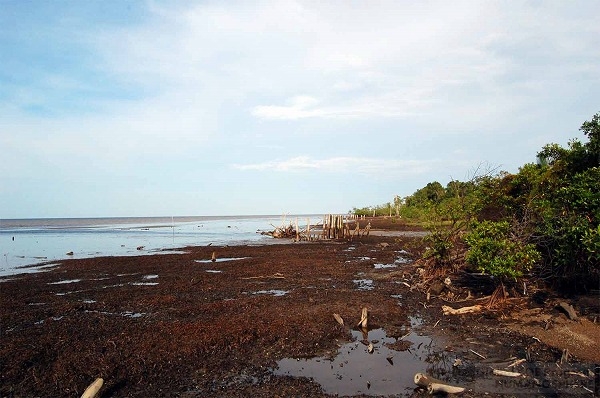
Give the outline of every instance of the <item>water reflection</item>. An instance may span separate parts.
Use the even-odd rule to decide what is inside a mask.
[[[323,357],[304,359],[287,358],[278,362],[278,367],[273,371],[277,375],[282,375],[311,378],[320,385],[327,394],[350,395],[362,394],[367,395],[387,395],[407,393],[413,391],[415,387],[413,379],[415,373],[425,371],[428,367],[428,361],[433,357],[434,349],[433,340],[427,336],[421,336],[411,330],[402,338],[398,339],[387,336],[383,329],[369,330],[366,336],[360,331],[352,330],[353,341],[340,347],[336,356],[332,359]],[[412,320],[413,327],[419,322],[416,318]]]

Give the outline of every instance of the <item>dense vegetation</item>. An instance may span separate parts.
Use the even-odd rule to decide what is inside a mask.
[[[445,187],[438,182],[431,182],[408,197],[396,197],[393,202],[378,206],[352,210],[355,214],[395,216],[416,222],[425,223],[432,232],[428,239],[430,248],[425,255],[436,267],[467,268],[493,275],[502,280],[514,279],[528,274],[546,279],[555,286],[575,290],[597,289],[600,284],[600,112],[589,121],[584,122],[580,129],[586,135],[587,143],[572,139],[565,148],[553,143],[544,146],[537,156],[537,162],[523,165],[516,174],[478,170],[468,182],[452,181]]]

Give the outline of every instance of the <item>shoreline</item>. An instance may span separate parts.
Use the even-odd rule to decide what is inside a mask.
[[[186,252],[163,256],[101,257],[60,261],[61,265],[46,272],[20,275],[14,279],[0,278],[1,331],[0,394],[4,396],[77,396],[99,376],[106,380],[100,396],[181,396],[186,397],[237,396],[326,396],[324,390],[334,394],[336,383],[343,383],[357,395],[375,395],[393,390],[399,396],[421,396],[418,389],[398,375],[409,373],[408,363],[444,380],[453,381],[467,388],[466,396],[499,396],[553,391],[585,396],[592,382],[588,373],[597,359],[593,337],[580,358],[572,348],[570,360],[556,367],[562,355],[561,346],[544,345],[543,324],[530,323],[532,314],[551,314],[555,334],[566,327],[584,343],[582,331],[553,308],[536,308],[526,299],[512,301],[506,312],[443,317],[440,308],[444,301],[434,298],[427,303],[423,293],[410,288],[419,282],[414,263],[410,261],[419,257],[423,248],[420,239],[404,236],[369,236],[353,241],[326,241],[248,246],[205,246],[184,248]],[[284,359],[315,358],[330,362],[339,378],[315,383],[297,374],[275,374]],[[531,359],[516,369],[524,375],[517,384],[492,376],[490,368],[502,366],[507,358],[523,359],[528,352]],[[363,307],[369,308],[369,341],[374,342],[374,354],[367,354],[355,327]],[[349,358],[342,368],[338,363],[338,349],[348,343],[361,359]],[[521,323],[507,315],[528,310],[530,318]],[[542,372],[547,387],[535,383],[534,372]],[[340,327],[331,314],[338,313],[350,326]],[[409,231],[409,226],[390,225],[390,230]],[[399,377],[377,378],[386,371]],[[305,367],[317,366],[316,362],[301,362]],[[473,354],[470,349],[486,357],[485,361]],[[463,363],[458,367],[451,366],[457,358]],[[213,251],[219,261],[210,261]],[[585,318],[579,324],[591,327]],[[380,370],[368,372],[368,365]],[[423,361],[410,353],[420,353]],[[353,365],[360,374],[352,375]],[[566,372],[584,374],[584,378]]]

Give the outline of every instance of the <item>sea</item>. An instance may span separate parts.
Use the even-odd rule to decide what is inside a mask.
[[[70,258],[85,258],[103,256],[123,256],[165,254],[165,249],[176,249],[188,246],[263,244],[276,243],[274,238],[261,233],[294,223],[297,218],[303,226],[308,222],[314,225],[323,221],[323,215],[250,215],[246,216],[202,216],[166,217],[79,218],[15,219],[0,219],[0,276],[41,271],[51,263]]]

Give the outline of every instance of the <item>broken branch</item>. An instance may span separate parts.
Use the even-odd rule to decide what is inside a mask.
[[[503,371],[504,370],[493,369],[493,374],[498,376],[511,377],[518,377],[522,376],[522,374],[517,372]]]
[[[481,305],[473,305],[475,306],[464,307],[457,309],[447,306],[443,305],[442,308],[444,315],[458,315],[470,313],[477,312],[481,311],[482,307]]]

